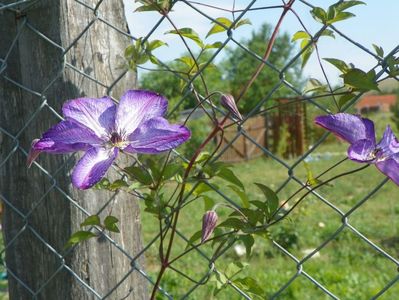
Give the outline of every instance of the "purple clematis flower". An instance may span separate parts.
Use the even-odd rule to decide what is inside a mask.
[[[330,131],[340,138],[351,144],[348,150],[348,156],[351,160],[363,163],[375,164],[378,169],[398,185],[399,185],[399,143],[388,124],[380,142],[376,143],[374,124],[371,120],[359,116],[346,113],[339,113],[334,115],[319,116],[315,118],[315,123],[320,126]]]
[[[104,97],[99,99],[89,98],[81,98],[70,100],[64,104],[62,110],[65,120],[55,125],[42,135],[41,139],[34,140],[28,158],[29,167],[41,152],[56,153],[68,153],[82,150],[86,152],[77,164],[72,173],[72,184],[78,188],[87,189],[99,182],[118,155],[119,151],[131,153],[145,153],[154,154],[169,150],[178,146],[190,138],[190,132],[185,126],[169,124],[163,117],[167,109],[167,100],[162,96],[154,92],[142,90],[129,90],[122,97],[117,106],[110,97]]]

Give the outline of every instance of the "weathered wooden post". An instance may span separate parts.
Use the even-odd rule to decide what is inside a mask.
[[[111,299],[147,299],[146,279],[132,268],[130,259],[115,246],[105,239],[94,239],[79,245],[72,252],[65,251],[64,246],[69,236],[78,229],[85,216],[79,206],[92,214],[108,215],[112,208],[112,215],[119,217],[121,234],[112,235],[116,242],[133,257],[141,248],[139,208],[136,199],[123,193],[114,194],[102,191],[78,191],[71,186],[68,174],[78,157],[70,158],[60,155],[41,155],[38,160],[43,169],[35,165],[29,170],[26,166],[26,155],[22,150],[28,151],[32,140],[58,121],[51,109],[58,111],[65,100],[82,96],[99,97],[109,93],[117,100],[126,89],[135,87],[135,77],[131,73],[118,80],[122,70],[118,69],[117,55],[121,55],[131,39],[116,29],[127,30],[122,0],[103,1],[95,0],[76,1],[72,0],[43,0],[39,1],[2,1],[3,6],[18,2],[20,6],[0,7],[0,121],[0,197],[5,207],[3,218],[6,264],[9,271],[9,299],[95,299],[106,296]]]

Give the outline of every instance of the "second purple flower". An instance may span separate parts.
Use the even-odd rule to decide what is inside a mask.
[[[399,186],[399,142],[388,125],[381,140],[377,143],[375,135],[374,124],[371,120],[359,116],[346,113],[338,113],[334,115],[329,115],[319,116],[315,118],[315,123],[320,126],[330,131],[340,138],[351,144],[348,150],[348,156],[351,160],[363,163],[375,164],[377,168]]]
[[[184,126],[171,124],[163,117],[167,110],[167,100],[162,96],[154,92],[142,90],[129,90],[122,96],[117,106],[110,97],[96,98],[81,98],[70,100],[63,105],[62,111],[65,119],[43,134],[41,139],[37,139],[32,142],[32,146],[28,159],[28,165],[32,163],[41,152],[56,153],[68,153],[82,150],[86,152],[77,164],[72,173],[72,184],[81,189],[87,189],[99,182],[118,155],[119,151],[131,153],[144,153],[155,154],[175,148],[190,138],[190,131]]]

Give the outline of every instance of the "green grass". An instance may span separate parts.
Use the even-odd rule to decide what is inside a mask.
[[[307,196],[295,209],[289,217],[271,229],[271,234],[297,258],[302,260],[305,256],[304,250],[313,249],[328,240],[332,239],[320,252],[320,256],[308,259],[303,265],[303,270],[340,298],[345,299],[367,299],[373,296],[398,274],[395,265],[376,251],[358,236],[348,227],[343,227],[342,218],[340,214],[314,196]],[[254,277],[266,292],[266,297],[272,295],[297,273],[298,275],[289,287],[281,294],[280,299],[330,299],[303,275],[298,273],[296,263],[280,251],[268,240],[258,238],[255,243],[252,256],[248,260],[244,257],[238,257],[233,250],[226,252],[224,256],[215,263],[218,270],[223,270],[228,263],[239,260],[250,264],[242,274]],[[399,205],[397,197],[397,187],[393,182],[388,182],[362,205],[350,214],[347,221],[364,235],[394,257],[399,255],[398,221]],[[291,174],[303,182],[306,181],[306,171],[302,162],[298,163],[293,159],[286,161],[291,170],[269,158],[261,158],[234,165],[234,171],[244,184],[250,200],[262,199],[262,195],[253,183],[258,182],[278,190]],[[347,213],[374,189],[385,177],[373,165],[361,171],[335,180],[331,186],[324,186],[317,190],[322,196],[343,213]],[[204,212],[201,199],[183,208],[179,221],[179,229],[187,238],[201,228],[201,219]],[[208,270],[208,261],[194,251],[173,266],[198,281]],[[315,176],[346,156],[347,144],[335,142],[323,145],[316,151],[338,153],[330,158],[309,163]],[[195,284],[173,271],[168,271],[161,285],[177,299],[183,296]],[[230,286],[214,297],[212,293],[215,285],[213,283],[199,287],[188,299],[242,299]],[[143,215],[144,240],[148,242],[158,230],[156,219],[147,215]],[[154,244],[147,253],[147,270],[155,276],[158,267],[157,254],[159,244]],[[357,163],[346,161],[320,179],[325,180],[335,175],[360,167]],[[291,179],[278,193],[281,202],[286,199],[300,186]],[[399,291],[399,285],[397,283],[380,298],[394,300]],[[221,181],[217,183],[221,191],[239,203],[239,199]],[[177,238],[172,257],[184,249],[186,244],[181,238]],[[221,196],[212,191],[207,195],[218,202],[224,202]],[[217,211],[222,221],[227,215],[226,208]],[[207,245],[202,248],[205,254],[212,254],[212,247]],[[298,196],[289,201],[291,206],[300,196]],[[379,126],[377,135],[381,136],[383,128]],[[339,234],[333,238],[334,234],[340,230]],[[376,119],[384,119],[377,115]]]

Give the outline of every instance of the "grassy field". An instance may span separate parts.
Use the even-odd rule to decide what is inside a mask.
[[[303,270],[340,298],[345,299],[369,299],[398,275],[396,265],[380,254],[358,236],[347,226],[342,228],[343,224],[341,215],[325,203],[314,196],[308,196],[299,204],[289,217],[271,229],[272,237],[299,259],[303,259],[307,253],[332,238],[318,253],[303,264]],[[395,258],[399,255],[399,217],[398,187],[389,181],[363,204],[349,215],[348,223]],[[251,257],[240,256],[232,249],[216,262],[217,270],[223,270],[228,263],[235,261],[249,262],[249,266],[243,271],[242,276],[249,275],[257,279],[259,284],[265,291],[266,298],[272,295],[297,273],[297,267],[295,262],[275,247],[270,240],[258,238],[255,243]],[[346,213],[363,200],[385,177],[373,165],[361,171],[338,179],[329,186],[323,186],[317,191],[341,212]],[[261,158],[251,161],[234,165],[234,171],[244,184],[251,200],[262,199],[262,195],[253,183],[260,182],[274,189],[279,189],[289,176],[289,169],[269,158]],[[281,295],[279,299],[331,299],[303,275],[299,275]],[[345,157],[347,144],[334,142],[322,146],[315,152],[322,153],[333,153],[308,163],[315,176]],[[207,260],[196,252],[185,257],[174,266],[198,281],[209,269]],[[202,205],[189,205],[182,211],[179,227],[184,235],[189,237],[201,228]],[[167,271],[162,286],[178,299],[193,287],[194,283],[173,271]],[[188,299],[242,299],[232,287],[226,288],[216,296],[212,296],[215,283],[199,287]],[[158,229],[155,218],[143,215],[144,240],[148,242]],[[306,170],[303,164],[291,159],[286,162],[290,167],[294,166],[290,174],[302,181],[306,181]],[[335,175],[360,167],[357,163],[347,161],[321,178],[325,180]],[[300,186],[291,179],[278,193],[281,202],[286,199]],[[155,275],[157,263],[157,245],[153,245],[147,255],[148,270]],[[396,299],[399,292],[399,286],[397,283],[379,299]],[[238,199],[220,182],[220,190],[239,203]],[[177,253],[185,247],[186,242],[179,238],[175,247]],[[208,196],[219,202],[225,201],[216,192],[209,192]],[[379,136],[386,123],[379,122],[377,130]],[[210,254],[212,250],[208,245],[203,247],[204,254]],[[221,220],[226,217],[226,210],[218,210]],[[295,197],[290,204],[291,206],[299,197]],[[386,119],[386,116],[376,116],[380,119]],[[341,229],[340,233],[334,237],[335,232]]]

